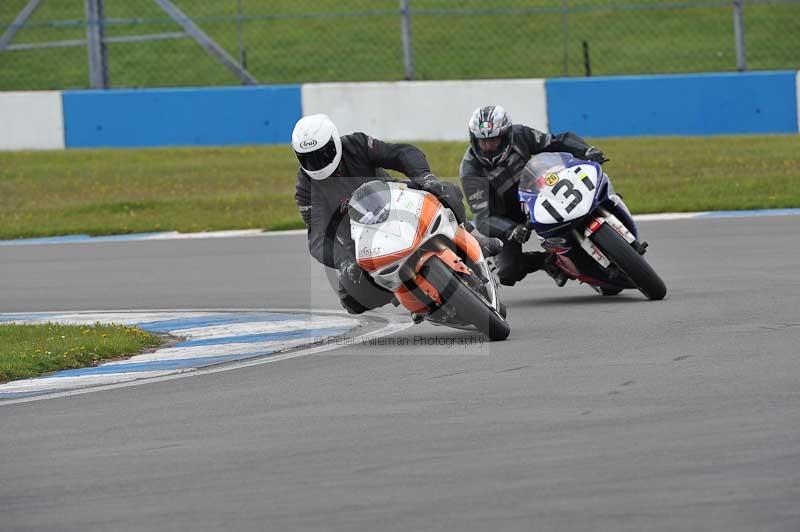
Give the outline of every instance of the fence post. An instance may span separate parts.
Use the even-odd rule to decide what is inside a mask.
[[[746,60],[745,39],[743,16],[743,0],[733,0],[733,14],[734,32],[736,52],[737,66],[737,71],[743,71],[747,70]]]
[[[589,48],[589,43],[585,39],[582,43],[584,63],[585,73],[585,77],[591,77],[591,66]]]
[[[238,36],[239,58],[239,62],[242,67],[246,69],[247,68],[246,55],[243,39],[243,21],[242,4],[242,0],[237,0],[237,30]]]
[[[410,0],[400,0],[402,38],[404,57],[405,80],[413,80],[415,77],[415,71],[413,51],[413,44],[411,32]]]
[[[562,21],[563,43],[563,75],[568,77],[569,71],[569,61],[568,57],[569,41],[569,24],[568,19],[569,9],[568,0],[562,0]]]
[[[87,41],[90,87],[95,88],[105,89],[109,88],[108,61],[107,51],[104,40],[104,23],[103,0],[85,0],[85,8],[87,24]]]

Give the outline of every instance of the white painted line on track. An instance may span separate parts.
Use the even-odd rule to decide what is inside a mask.
[[[157,233],[144,239],[147,240],[165,240],[188,239],[228,238],[237,237],[241,237],[262,236],[265,232],[261,230],[231,230],[227,231],[204,232],[190,233],[171,232],[161,233]]]
[[[634,220],[635,222],[648,221],[660,221],[679,220],[696,218],[705,213],[663,213],[659,214],[649,214],[633,215]]]
[[[296,230],[272,231],[263,232],[261,236],[288,236],[307,235],[307,229],[298,229]]]
[[[306,229],[269,232],[255,229],[253,230],[238,230],[207,232],[187,233],[174,232],[146,233],[100,236],[93,237],[85,234],[6,240],[0,240],[0,246],[39,245],[82,244],[90,243],[129,242],[202,239],[229,238],[270,237],[305,235]]]
[[[330,351],[342,346],[360,344],[405,330],[414,324],[410,321],[398,321],[400,316],[381,316],[381,321],[388,320],[386,324],[378,329],[349,339],[347,343],[332,341],[313,344],[306,348],[298,348],[297,342],[291,341],[281,349],[290,351],[285,353],[269,354],[207,367],[174,369],[167,371],[150,371],[120,374],[111,373],[113,382],[86,387],[41,393],[34,395],[0,400],[0,406],[24,403],[52,398],[63,397],[182,378],[209,374],[238,369]],[[304,309],[222,309],[205,311],[188,310],[175,312],[212,314],[228,312],[232,314],[236,312],[257,313],[296,313],[324,315],[332,315],[351,316],[340,310],[327,310],[311,311]],[[81,385],[80,377],[57,377],[64,382]],[[360,320],[363,326],[371,319],[370,315],[362,316],[368,320]],[[116,365],[132,360],[120,361],[102,366]],[[87,315],[100,313],[97,311],[87,311]],[[29,381],[48,379],[52,378],[45,377]],[[303,343],[311,344],[307,337]],[[141,311],[156,313],[157,311]],[[152,354],[142,355],[152,357]]]
[[[779,209],[742,210],[736,211],[709,211],[682,213],[639,214],[633,216],[635,222],[646,221],[663,221],[689,219],[756,217],[785,216],[800,215],[800,208],[785,208]]]
[[[93,237],[86,235],[67,235],[63,236],[6,240],[0,240],[0,246],[41,245],[123,242],[205,239],[224,238],[297,236],[306,234],[306,229],[278,231],[255,230],[235,230],[191,233],[169,232],[103,236]],[[742,211],[709,211],[684,213],[634,214],[634,221],[660,221],[707,218],[778,216],[800,215],[800,208],[786,208],[781,209],[746,210]]]

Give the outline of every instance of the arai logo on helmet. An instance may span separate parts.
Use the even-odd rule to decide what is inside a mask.
[[[313,139],[307,139],[300,142],[299,146],[304,149],[309,148],[311,148],[317,145],[317,141]]]

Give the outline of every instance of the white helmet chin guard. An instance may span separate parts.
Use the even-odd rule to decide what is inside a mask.
[[[302,168],[309,177],[315,180],[324,180],[333,174],[339,166],[342,156],[342,148],[341,139],[336,127],[327,115],[321,114],[304,116],[296,123],[292,135],[292,146]]]

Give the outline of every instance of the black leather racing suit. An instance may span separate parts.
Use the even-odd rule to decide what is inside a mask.
[[[582,158],[589,146],[582,138],[570,132],[553,135],[516,123],[513,127],[513,141],[509,155],[500,165],[491,168],[483,166],[473,153],[471,146],[464,155],[460,168],[460,176],[463,190],[471,209],[475,216],[477,229],[486,236],[500,238],[504,243],[503,249],[495,259],[498,278],[503,285],[511,285],[524,278],[527,273],[541,269],[544,263],[545,253],[523,253],[521,244],[509,240],[509,235],[517,225],[527,223],[527,218],[521,208],[518,193],[520,172],[531,157],[539,152],[567,152]]]
[[[350,234],[350,222],[347,203],[352,193],[364,183],[375,180],[388,181],[394,180],[384,169],[395,170],[407,176],[412,186],[421,184],[423,177],[431,174],[429,164],[423,152],[413,145],[387,143],[360,132],[342,136],[342,158],[338,170],[325,180],[312,180],[301,168],[298,172],[295,199],[304,222],[308,227],[308,243],[310,254],[319,262],[329,267],[338,269],[344,264],[355,259],[355,246]],[[358,313],[385,305],[391,301],[393,294],[375,285],[370,276],[365,274],[358,284],[351,283],[349,278],[340,275],[338,293],[343,307],[351,313]],[[463,221],[465,217],[461,192],[455,184],[443,182],[450,199],[443,202]]]

